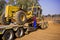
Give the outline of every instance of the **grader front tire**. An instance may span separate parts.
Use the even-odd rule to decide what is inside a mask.
[[[41,25],[41,29],[46,29],[48,27],[48,23],[47,22],[43,22]]]

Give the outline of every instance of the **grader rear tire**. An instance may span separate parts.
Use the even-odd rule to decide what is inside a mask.
[[[21,25],[25,24],[27,17],[26,19],[26,15],[24,11],[18,11],[16,14],[15,19],[16,17],[16,23],[20,25]]]
[[[2,13],[1,18],[1,24],[6,25],[10,24],[10,21],[12,20],[6,21],[5,13]]]

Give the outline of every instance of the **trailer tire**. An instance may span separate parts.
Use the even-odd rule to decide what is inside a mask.
[[[24,11],[19,11],[16,13],[15,20],[16,18],[16,23],[20,25],[22,25],[26,23],[26,18],[27,20],[26,15]]]
[[[18,38],[23,36],[24,34],[24,29],[22,28],[18,28],[18,29],[15,34],[17,36],[15,37],[19,37]]]
[[[14,36],[14,34],[12,30],[8,30],[4,32],[6,33],[3,34],[2,40],[13,40]]]

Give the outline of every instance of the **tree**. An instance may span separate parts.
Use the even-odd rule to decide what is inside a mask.
[[[33,5],[33,3],[36,4],[37,2],[37,0],[16,0],[17,7],[18,6],[22,7],[23,4],[23,8],[26,9],[29,7]]]
[[[34,2],[35,5],[39,3],[36,2],[39,0],[9,0],[8,4],[14,5],[22,7],[23,5],[23,9],[26,10],[27,10],[27,8],[33,5]]]
[[[5,8],[6,1],[4,0],[0,0],[0,16]]]
[[[13,5],[15,4],[14,0],[9,0],[8,4]]]

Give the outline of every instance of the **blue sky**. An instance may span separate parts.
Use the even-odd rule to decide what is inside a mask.
[[[42,11],[43,15],[45,15],[52,14],[50,15],[56,14],[60,14],[60,0],[39,0],[39,2],[42,7],[43,13]]]
[[[42,11],[43,15],[45,15],[52,14],[50,15],[56,14],[60,14],[60,0],[39,0],[39,2],[42,7]]]

